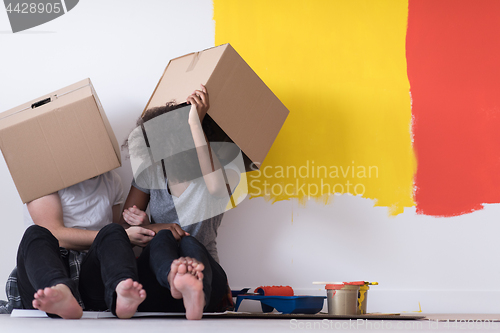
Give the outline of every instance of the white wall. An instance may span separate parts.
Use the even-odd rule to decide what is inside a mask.
[[[388,217],[387,208],[375,207],[370,200],[345,195],[335,196],[332,204],[326,205],[312,201],[303,206],[294,201],[271,204],[262,199],[247,200],[225,215],[218,239],[220,257],[233,289],[263,285],[292,285],[297,293],[324,294],[321,289],[312,285],[312,281],[325,280],[336,281],[359,280],[379,281],[381,286],[371,287],[368,311],[390,312],[416,311],[420,302],[423,312],[473,312],[494,313],[500,311],[499,292],[500,267],[497,262],[500,246],[498,241],[500,205],[489,205],[482,211],[454,218],[434,218],[415,214],[415,209],[409,209],[394,218]],[[0,78],[0,112],[87,77],[91,78],[119,141],[124,140],[142,111],[169,59],[214,45],[214,26],[211,1],[141,1],[123,0],[119,1],[83,0],[69,13],[53,21],[25,32],[12,34],[5,11],[0,10],[1,73]],[[3,241],[0,245],[0,289],[4,287],[7,276],[14,266],[17,247],[23,232],[22,205],[2,156],[0,162],[0,205]],[[122,177],[125,190],[129,188],[131,173],[128,160],[123,159],[123,166],[118,171]],[[6,299],[1,289],[0,299]]]
[[[418,311],[420,302],[423,312],[434,313],[499,313],[500,303],[496,297],[500,293],[496,282],[500,276],[500,269],[497,258],[500,248],[498,240],[500,205],[488,205],[485,210],[455,218],[434,218],[415,214],[415,209],[408,209],[393,219],[388,217],[386,208],[374,207],[371,200],[345,195],[334,197],[334,202],[327,206],[313,201],[302,207],[296,202],[279,202],[272,205],[261,199],[254,199],[244,202],[237,209],[227,212],[219,234],[219,250],[222,263],[227,270],[233,288],[279,284],[293,286],[297,294],[321,294],[325,292],[312,285],[311,281],[354,281],[359,280],[378,281],[381,285],[371,287],[368,305],[369,312],[387,312]]]

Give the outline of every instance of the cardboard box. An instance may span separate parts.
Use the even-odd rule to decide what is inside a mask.
[[[144,111],[150,108],[165,105],[165,103],[174,100],[179,104],[185,102],[187,97],[202,84],[206,85],[210,99],[210,107],[208,114],[243,152],[247,157],[259,167],[265,158],[288,115],[289,111],[234,49],[228,43],[220,46],[176,58],[170,61]]]
[[[67,87],[41,97],[0,114],[0,147],[23,203],[28,202],[119,167],[121,163],[119,145],[92,85],[90,79],[86,79]]]

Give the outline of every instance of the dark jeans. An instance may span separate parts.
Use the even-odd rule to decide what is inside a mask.
[[[203,276],[203,290],[205,294],[206,305],[204,311],[207,312],[213,312],[218,311],[218,307],[227,292],[227,277],[223,269],[213,258],[202,244],[192,236],[185,236],[178,242],[174,237],[170,230],[160,230],[145,248],[138,259],[139,279],[147,293],[146,299],[139,307],[138,311],[149,312],[157,311],[162,312],[185,312],[183,301],[175,299],[171,296],[169,284],[167,280],[172,262],[180,257],[190,257],[195,259],[204,264]]]
[[[58,240],[45,228],[35,225],[29,227],[22,238],[17,255],[17,272],[18,286],[23,307],[27,309],[33,309],[32,303],[35,291],[63,283],[69,287],[75,297],[79,291],[86,310],[103,311],[109,309],[115,314],[116,300],[116,287],[119,282],[128,278],[138,281],[138,276],[135,258],[128,236],[123,227],[117,224],[109,224],[100,230],[81,265],[80,271],[79,286],[70,278],[68,261],[60,255]]]

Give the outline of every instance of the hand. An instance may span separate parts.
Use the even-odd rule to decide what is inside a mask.
[[[185,236],[189,236],[190,234],[189,233],[184,231],[178,224],[174,223],[156,223],[149,226],[155,231],[158,232],[161,230],[170,230],[172,233],[175,239],[178,241]]]
[[[136,226],[133,226],[126,229],[126,231],[131,243],[134,245],[144,247],[148,244],[155,235],[155,232],[151,230],[144,228]]]
[[[143,211],[139,209],[134,205],[135,206],[124,209],[123,213],[123,217],[124,219],[128,224],[132,226],[145,225],[149,225],[150,223],[148,215]]]
[[[189,124],[195,124],[198,123],[194,121],[198,120],[194,117],[198,116],[200,124],[202,122],[210,106],[209,103],[209,96],[206,87],[200,84],[202,90],[195,90],[191,95],[187,97],[187,103],[192,105],[189,116]]]

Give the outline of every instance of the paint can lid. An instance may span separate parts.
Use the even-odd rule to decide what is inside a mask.
[[[344,283],[340,283],[342,284],[326,284],[325,289],[328,290],[339,290],[343,288],[344,287]]]
[[[365,285],[365,281],[354,281],[352,282],[344,282],[345,285]]]

